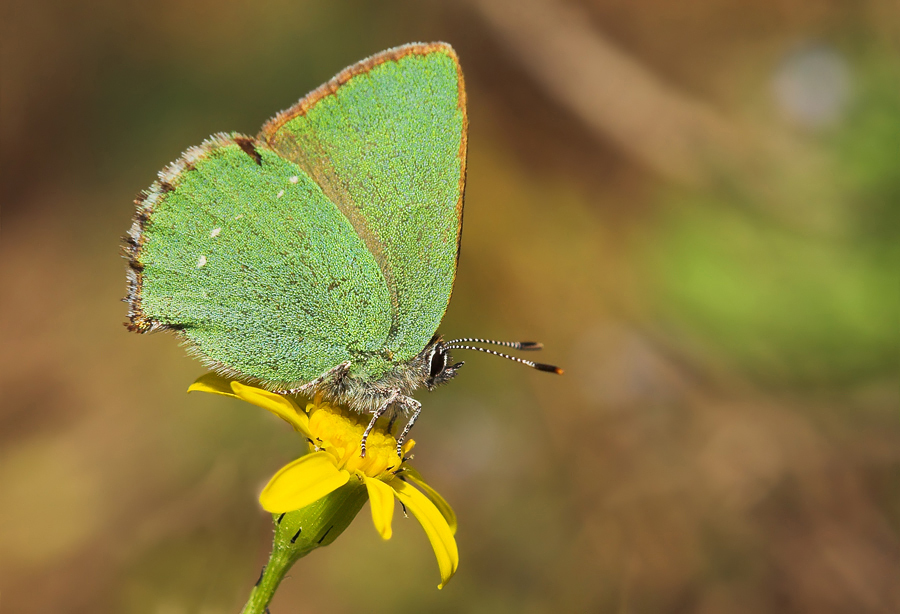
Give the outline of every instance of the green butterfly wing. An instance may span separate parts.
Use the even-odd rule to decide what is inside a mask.
[[[435,332],[447,308],[455,276],[462,222],[467,126],[464,82],[455,52],[447,44],[412,44],[383,52],[349,68],[265,125],[257,139],[307,172],[348,219],[378,263],[391,295],[391,323],[385,347],[394,362],[405,362],[420,352]]]
[[[237,135],[219,135],[195,149],[163,173],[140,204],[128,242],[132,255],[131,326],[142,332],[155,328],[177,329],[194,351],[221,371],[275,385],[309,381],[343,361],[380,353],[390,329],[390,295],[376,262],[345,217],[332,204],[313,181],[294,164],[264,148],[253,148],[251,139]]]
[[[374,378],[420,352],[439,325],[451,294],[460,237],[466,144],[465,94],[456,56],[448,45],[409,45],[385,52],[351,67],[268,123],[256,140],[238,135],[217,135],[162,172],[158,180],[142,198],[125,246],[131,262],[129,274],[130,328],[142,332],[162,328],[178,330],[191,350],[219,371],[279,388],[307,382],[349,359],[357,376]]]

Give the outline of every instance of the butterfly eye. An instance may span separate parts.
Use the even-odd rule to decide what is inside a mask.
[[[431,356],[430,373],[430,377],[434,378],[444,370],[446,363],[446,353],[442,350],[438,350]]]

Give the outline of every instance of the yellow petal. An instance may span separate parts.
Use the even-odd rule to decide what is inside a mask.
[[[204,375],[199,378],[188,388],[188,392],[198,391],[228,396],[238,398],[234,393],[230,385],[232,380],[212,372]]]
[[[313,439],[309,426],[309,419],[306,413],[299,409],[291,398],[259,388],[245,385],[233,380],[230,385],[236,397],[265,409],[286,421],[296,430],[309,439]]]
[[[392,488],[379,479],[366,476],[365,483],[368,492],[373,521],[376,529],[385,540],[391,539],[392,534],[392,518],[394,510],[394,492]]]
[[[458,566],[459,560],[457,545],[447,522],[432,502],[414,487],[398,479],[393,479],[390,484],[395,491],[397,497],[413,514],[423,527],[434,550],[438,562],[441,578],[438,588],[443,588],[456,571]]]
[[[407,439],[404,443],[402,449],[402,457],[407,457],[412,450],[416,444],[415,440],[411,439]]]
[[[305,507],[347,483],[351,474],[336,468],[332,455],[324,452],[316,452],[305,455],[283,467],[273,476],[260,495],[260,503],[265,510],[272,513],[290,512]]]
[[[455,512],[446,500],[426,482],[419,472],[407,465],[402,472],[402,477],[411,482],[421,490],[436,507],[444,518],[449,526],[453,535],[455,535],[457,528],[457,518]]]

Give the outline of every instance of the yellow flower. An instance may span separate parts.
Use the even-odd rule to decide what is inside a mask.
[[[190,386],[188,391],[200,391],[234,397],[264,408],[286,421],[304,437],[310,448],[307,453],[281,468],[270,480],[260,495],[260,505],[271,513],[280,514],[304,508],[355,480],[366,488],[375,527],[384,540],[390,539],[395,497],[413,514],[423,527],[436,555],[440,571],[442,589],[458,568],[458,551],[454,536],[457,524],[455,514],[447,502],[425,482],[421,475],[407,463],[407,457],[416,442],[409,440],[403,445],[403,458],[397,454],[397,441],[390,433],[377,429],[372,431],[368,438],[365,458],[360,456],[360,441],[369,417],[330,404],[317,397],[302,410],[293,397],[281,395],[208,373]]]

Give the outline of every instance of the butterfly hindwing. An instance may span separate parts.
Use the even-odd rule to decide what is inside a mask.
[[[190,151],[162,174],[139,205],[134,224],[127,240],[132,263],[130,302],[133,329],[169,328],[178,330],[190,347],[222,372],[260,381],[274,387],[309,381],[359,352],[378,353],[384,345],[391,329],[391,298],[378,264],[351,224],[301,168],[251,139],[237,135],[219,135]]]
[[[421,351],[435,332],[446,309],[454,282],[461,229],[467,128],[464,84],[456,55],[447,44],[409,45],[384,52],[349,68],[265,125],[257,139],[307,172],[347,218],[379,266],[390,292],[391,321],[385,347],[394,362],[405,362]]]

